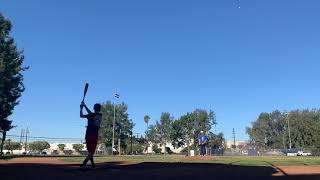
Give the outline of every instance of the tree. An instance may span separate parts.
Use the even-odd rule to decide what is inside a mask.
[[[13,154],[13,150],[19,150],[21,148],[21,144],[18,142],[14,142],[9,139],[4,143],[4,149],[11,151],[11,154]]]
[[[84,145],[82,144],[73,144],[72,146],[75,151],[79,153],[84,147]]]
[[[148,115],[145,115],[144,118],[144,122],[146,123],[147,127],[148,130],[150,118]],[[148,151],[149,143],[148,139],[146,136],[147,140],[146,138],[147,147],[146,145],[147,153],[148,155]]]
[[[311,110],[306,109],[308,110],[299,110],[291,111],[288,116],[288,121],[290,121],[291,138],[292,142],[292,147],[297,148],[320,148],[320,111],[315,109]]]
[[[187,155],[189,155],[190,149],[190,144],[195,141],[194,140],[193,138],[193,134],[195,131],[195,121],[192,113],[188,113],[182,116],[177,120],[173,123],[173,129],[171,135],[172,144],[174,148],[177,148],[182,147],[186,145],[187,147]]]
[[[173,121],[172,126],[172,132],[171,130],[170,136],[171,142],[174,148],[179,148],[188,144],[187,141],[187,135],[188,133],[186,131],[187,127],[185,126],[184,125],[183,118],[184,120],[185,116],[183,116],[178,120]]]
[[[157,127],[154,125],[150,125],[147,131],[146,132],[146,136],[148,140],[154,144],[156,144],[160,143],[160,141],[157,135]]]
[[[215,113],[211,110],[208,112],[207,110],[203,109],[197,109],[190,114],[190,115],[192,119],[193,123],[191,121],[191,123],[194,127],[194,138],[197,142],[198,140],[198,136],[201,130],[205,132],[209,132],[212,128],[212,126],[217,124],[216,119]]]
[[[285,123],[285,118],[284,114],[279,111],[275,111],[271,113],[261,113],[256,121],[252,123],[252,128],[246,128],[246,131],[251,139],[252,140],[256,142],[265,144],[267,146],[276,148],[280,148],[281,146],[281,139],[279,139],[280,135],[286,134],[285,133],[285,126],[284,121]]]
[[[151,118],[147,115],[144,116],[144,121],[147,125],[148,128],[148,124],[150,119]]]
[[[190,148],[190,146],[193,142],[194,146],[193,145],[192,149],[197,150],[198,138],[198,136],[201,130],[211,134],[214,134],[209,131],[212,129],[212,125],[213,125],[217,124],[214,112],[210,110],[209,112],[205,110],[201,109],[196,109],[195,111],[186,113],[187,114],[183,115],[177,120],[172,123],[171,140],[173,147],[176,148],[187,146],[186,150],[189,156]]]
[[[163,147],[164,151],[165,154],[166,152],[166,143],[169,143],[170,141],[170,136],[172,128],[173,117],[167,112],[161,114],[160,121],[157,121],[156,124],[156,129],[158,138],[160,143]]]
[[[12,121],[11,121],[4,119],[5,120],[0,120],[0,130],[2,131],[1,146],[0,153],[0,157],[3,153],[3,150],[4,142],[6,138],[6,132],[13,128],[14,126],[11,125]]]
[[[134,138],[132,150],[134,152],[137,154],[142,154],[146,148],[147,147],[146,144],[146,139],[141,136],[140,137],[136,136],[134,136]]]
[[[28,68],[22,66],[24,57],[21,50],[19,52],[13,38],[9,34],[12,27],[11,22],[0,13],[0,130],[2,133],[1,153],[2,155],[3,144],[6,137],[6,132],[15,126],[11,126],[12,121],[9,121],[8,118],[11,115],[14,108],[19,102],[18,100],[25,88],[23,84],[23,77],[22,72]]]
[[[252,141],[265,145],[270,148],[284,148],[289,147],[289,139],[288,122],[290,122],[290,132],[292,144],[292,147],[295,148],[320,147],[320,111],[315,109],[311,110],[305,109],[307,110],[295,110],[288,113],[282,112],[276,110],[271,113],[261,113],[256,121],[252,122],[252,127],[247,127],[246,131]]]
[[[193,149],[197,149],[198,140],[198,136],[201,130],[205,131],[205,132],[209,133],[212,128],[212,126],[217,124],[215,114],[212,110],[208,111],[201,109],[197,109],[192,112],[189,112],[181,116],[178,120],[174,120],[170,115],[170,113],[162,113],[160,120],[156,122],[156,125],[151,125],[148,129],[146,133],[148,140],[154,144],[164,145],[171,142],[174,148],[178,148],[183,147],[187,144],[188,154],[190,151],[190,145],[194,144]]]
[[[213,147],[211,148],[217,149],[224,148],[224,143],[225,141],[223,133],[220,132],[219,134],[215,134],[211,132],[209,132],[208,135],[208,147]]]
[[[161,152],[161,148],[159,148],[157,144],[155,144],[152,146],[152,150],[157,154],[160,154]]]
[[[35,141],[29,144],[29,149],[32,151],[38,152],[40,153],[46,149],[49,149],[50,148],[50,144],[48,142],[44,141]]]
[[[121,142],[121,147],[125,148],[129,147],[128,141],[125,140],[129,138],[129,137],[132,132],[132,130],[134,126],[134,124],[130,118],[129,120],[129,115],[127,111],[128,110],[128,106],[126,104],[122,103],[115,106],[116,111],[115,132],[115,139],[120,138]],[[103,116],[99,133],[99,139],[100,143],[104,143],[107,147],[111,147],[112,143],[112,131],[113,127],[114,109],[114,103],[113,105],[110,101],[106,101],[108,102],[102,104],[102,107],[101,112]],[[115,144],[117,144],[116,141]]]
[[[57,145],[60,151],[63,151],[66,145],[64,144],[59,144]]]

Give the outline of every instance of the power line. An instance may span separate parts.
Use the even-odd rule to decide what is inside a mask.
[[[52,137],[36,136],[28,136],[28,138],[33,139],[46,139],[61,140],[83,140],[83,138],[70,138],[62,137],[64,138],[56,137]],[[13,137],[20,138],[20,135],[7,135],[7,137]]]
[[[27,129],[25,133],[26,137],[25,142],[25,152],[27,152],[27,146],[28,148],[27,139],[27,134],[29,133],[28,126]]]

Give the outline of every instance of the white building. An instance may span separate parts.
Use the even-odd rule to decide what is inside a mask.
[[[227,149],[232,148],[233,148],[234,143],[236,145],[236,148],[243,147],[247,145],[248,143],[248,141],[238,140],[237,140],[234,142],[234,140],[226,140],[225,143]]]
[[[163,146],[158,145],[159,148],[161,148],[161,152],[164,153],[165,151],[165,147],[169,147],[172,152],[175,153],[180,153],[185,147],[185,146],[178,148],[174,148],[171,143],[167,143],[165,144],[167,145]],[[148,149],[147,147],[147,151],[144,151],[145,154],[150,153],[154,153],[152,148],[153,144],[151,143],[150,142]]]
[[[59,150],[58,145],[60,144],[64,144],[65,146],[64,150],[68,151],[68,150],[72,151],[72,154],[78,154],[73,148],[73,144],[80,144],[78,143],[51,143],[50,146],[50,148],[43,151],[44,152],[46,152],[48,154],[65,154]],[[12,153],[15,154],[21,154],[25,153],[25,149],[23,148],[20,150],[13,150]],[[4,154],[9,153],[11,153],[11,151],[5,149],[3,150]],[[82,151],[86,151],[86,144],[83,144],[84,148],[83,147]],[[26,154],[31,153],[28,149]]]

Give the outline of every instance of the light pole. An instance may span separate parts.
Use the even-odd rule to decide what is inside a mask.
[[[115,112],[116,114],[115,109],[115,102],[113,103],[114,111],[114,115],[113,124],[113,128],[112,143],[112,153],[113,155],[114,145],[114,138],[115,124],[115,119],[116,117]],[[118,93],[114,93],[114,97],[117,98],[119,98],[120,97]]]
[[[289,142],[289,149],[293,148],[292,147],[291,136],[290,130],[290,126],[289,113],[287,112],[285,112],[285,116],[287,121],[288,126],[288,130]]]

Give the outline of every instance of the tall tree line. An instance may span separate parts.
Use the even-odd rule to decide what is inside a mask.
[[[166,153],[166,149],[165,146],[170,142],[174,148],[178,148],[183,147],[188,149],[187,153],[191,149],[197,149],[198,143],[198,136],[201,130],[205,131],[208,135],[209,139],[209,145],[212,147],[222,147],[224,140],[222,132],[218,136],[212,132],[213,126],[217,124],[215,113],[211,110],[209,111],[202,109],[197,109],[192,112],[189,112],[176,119],[169,113],[167,112],[162,113],[159,120],[157,120],[155,124],[149,126],[146,132],[146,136],[149,142],[153,144],[154,151],[157,151],[157,145],[159,145],[163,148],[163,152]]]
[[[273,148],[290,148],[289,133],[289,126],[290,128],[290,136],[291,140],[292,148],[320,148],[320,110],[316,109],[306,109],[304,110],[295,110],[288,112],[283,112],[276,110],[270,113],[261,113],[257,119],[253,122],[251,127],[247,127],[246,131],[252,141],[258,142],[264,144],[268,147]]]

